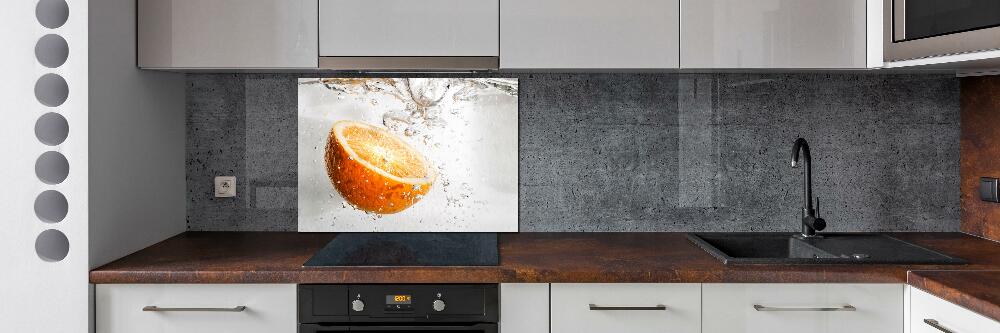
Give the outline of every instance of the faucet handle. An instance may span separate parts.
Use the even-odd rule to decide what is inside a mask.
[[[818,194],[815,198],[815,214],[817,218],[820,217],[820,200]]]

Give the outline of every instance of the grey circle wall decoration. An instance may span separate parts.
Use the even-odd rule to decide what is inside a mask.
[[[42,104],[49,107],[57,107],[64,103],[68,98],[69,88],[67,83],[63,77],[59,75],[51,73],[49,73],[42,76],[37,80],[34,88],[34,92],[37,100]]]
[[[69,133],[69,124],[65,117],[57,113],[50,112],[42,115],[36,122],[34,130],[37,139],[44,144],[51,146],[58,145],[65,141]]]
[[[57,223],[62,221],[68,214],[68,199],[61,193],[54,190],[45,190],[36,197],[34,204],[34,210],[38,218],[44,222],[51,223]]]
[[[35,53],[37,61],[44,66],[50,68],[55,68],[65,64],[69,54],[68,44],[64,38],[55,34],[49,34],[43,36],[36,42]]]
[[[47,28],[52,29],[58,28],[65,24],[69,16],[69,7],[65,0],[39,0],[36,6],[35,14],[38,21],[41,25]]]
[[[56,229],[49,229],[40,233],[36,238],[35,247],[36,254],[43,260],[49,262],[57,262],[62,260],[68,255],[69,249],[69,241],[65,234]]]
[[[68,177],[69,167],[68,160],[61,153],[54,151],[47,151],[39,156],[39,157],[36,161],[35,168],[36,176],[45,184],[53,185],[61,183]]]

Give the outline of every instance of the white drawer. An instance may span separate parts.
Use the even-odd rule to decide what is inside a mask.
[[[703,333],[733,333],[738,332],[753,333],[810,332],[815,333],[868,332],[903,333],[904,296],[905,286],[901,284],[703,284]],[[848,305],[853,306],[855,311],[823,311],[809,308],[821,308],[830,309],[841,308]]]
[[[96,286],[96,332],[101,333],[133,333],[137,332],[152,333],[209,333],[228,332],[251,333],[293,333],[297,331],[296,308],[296,286],[292,284],[271,284],[267,285],[241,284],[188,284],[184,285],[170,284],[104,284]],[[156,306],[160,308],[230,308],[245,306],[245,310],[238,312],[208,311],[142,311],[146,306]]]
[[[700,332],[701,300],[701,286],[697,284],[551,284],[551,333],[618,332],[640,333],[649,332],[695,333]],[[618,307],[637,307],[652,308],[663,306],[664,310],[629,310],[591,309],[591,304],[601,307],[611,308]]]
[[[940,333],[945,332],[925,322],[925,319],[936,321],[939,326],[946,330],[956,333],[1000,333],[1000,323],[957,305],[944,300],[916,288],[910,287],[910,333]]]

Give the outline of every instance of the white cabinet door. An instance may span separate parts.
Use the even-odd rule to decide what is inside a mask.
[[[318,63],[317,40],[318,27],[317,0],[138,0],[138,50],[139,68],[316,68]]]
[[[549,284],[543,283],[505,283],[500,285],[500,321],[499,328],[501,333],[549,333]]]
[[[900,284],[703,284],[703,333],[758,333],[807,332],[816,333],[871,332],[899,333],[903,332],[904,285]],[[835,311],[851,305],[854,311]]]
[[[681,68],[867,68],[866,48],[867,42],[867,29],[866,0],[681,0]]]
[[[267,285],[241,284],[219,285],[215,284],[181,285],[147,284],[104,284],[96,286],[96,327],[98,333],[132,333],[136,332],[159,333],[177,332],[194,333],[236,332],[245,333],[293,333],[297,331],[296,307],[296,286],[292,284],[275,284]],[[230,309],[245,305],[245,310],[239,312],[211,311],[206,309]],[[203,308],[195,311],[170,311],[172,308]],[[155,306],[165,311],[143,311],[146,306]]]
[[[523,68],[584,69],[599,68],[619,69],[678,68],[679,12],[678,0],[504,0],[501,4],[501,64],[501,68],[514,69]]]
[[[695,333],[700,332],[701,302],[701,286],[697,284],[551,284],[551,332],[556,333],[620,332],[639,333],[652,332]]]
[[[957,333],[993,333],[1000,332],[1000,322],[995,321],[918,289],[909,286],[910,298],[910,307],[909,324],[911,331],[906,333],[940,333],[946,330]]]
[[[436,56],[440,57],[499,56],[499,0],[319,0],[320,19],[319,48],[321,57],[385,57],[394,56],[405,57]]]

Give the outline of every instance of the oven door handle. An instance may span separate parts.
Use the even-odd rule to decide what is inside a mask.
[[[414,332],[425,331],[465,331],[476,332],[493,333],[497,332],[497,328],[496,324],[480,323],[479,324],[467,325],[435,326],[398,326],[394,325],[378,326],[350,326],[349,331],[355,332],[356,331],[410,331]]]
[[[314,324],[303,324],[299,324],[299,333],[345,332],[352,331],[356,332],[373,331],[388,331],[409,332],[432,331],[457,331],[491,333],[498,333],[498,329],[497,324],[491,323],[482,323],[470,325],[430,326],[415,325],[411,326],[393,325],[365,326],[350,326],[346,325],[340,326],[329,326]]]

